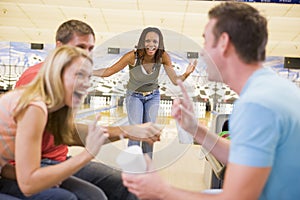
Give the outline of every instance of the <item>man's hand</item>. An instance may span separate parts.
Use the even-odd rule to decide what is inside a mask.
[[[96,156],[100,150],[101,146],[103,145],[105,141],[108,137],[107,129],[102,126],[98,126],[97,123],[97,122],[100,117],[101,116],[97,116],[94,122],[95,123],[93,123],[89,125],[88,134],[86,138],[86,144],[85,146],[87,150],[92,156]]]
[[[179,98],[174,100],[173,102],[172,109],[172,115],[179,124],[184,130],[188,132],[192,135],[195,136],[198,126],[198,120],[195,116],[193,107],[193,103],[189,96],[188,95],[186,90],[181,79],[177,81],[179,88],[180,86],[183,96],[183,98],[179,99]]]
[[[148,170],[149,171],[143,174],[136,174],[122,173],[122,178],[124,186],[128,188],[128,192],[129,191],[134,194],[140,199],[164,199],[164,197],[168,190],[171,186],[165,181],[160,176],[158,173],[153,171],[153,167],[152,162],[148,155],[146,153],[145,158],[147,162]]]

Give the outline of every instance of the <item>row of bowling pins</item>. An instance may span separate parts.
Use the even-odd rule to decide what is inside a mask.
[[[217,103],[216,105],[216,109],[215,111],[219,113],[226,114],[231,114],[234,106],[232,105],[234,104],[222,103]]]
[[[99,96],[91,96],[90,99],[90,106],[91,108],[95,108],[107,106],[111,104],[111,97]]]
[[[171,100],[160,100],[160,103],[158,112],[158,116],[171,116],[172,105],[173,101]],[[195,117],[200,118],[205,118],[206,110],[206,106],[205,102],[193,102],[194,104],[194,109]],[[123,112],[126,113],[127,113],[126,108],[126,102],[124,98],[123,105]]]
[[[161,100],[160,103],[160,107],[158,112],[158,116],[171,116],[172,105],[173,101],[171,100]],[[206,103],[204,102],[193,102],[194,112],[196,118],[205,118],[206,110]]]
[[[90,106],[91,108],[95,108],[102,107],[110,105],[116,105],[117,103],[117,98],[115,97],[95,96],[91,96],[90,101]],[[159,111],[158,112],[158,116],[171,116],[171,112],[173,100],[161,100],[160,103]],[[193,102],[194,106],[194,109],[195,117],[200,118],[205,118],[206,110],[206,103],[204,102]],[[216,106],[215,111],[219,113],[230,114],[231,114],[233,108],[233,104],[223,103],[217,103]],[[123,105],[123,112],[126,113],[126,102],[124,98]]]

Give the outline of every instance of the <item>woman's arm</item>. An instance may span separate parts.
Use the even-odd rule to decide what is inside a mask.
[[[155,142],[160,140],[161,128],[150,122],[148,123],[138,124],[134,125],[118,126],[111,126],[105,127],[108,129],[109,137],[110,140],[115,141],[120,139],[120,137],[124,136],[124,138],[128,138],[134,140],[139,140],[147,142],[151,144]]]
[[[105,142],[111,142],[116,141],[120,139],[121,135],[125,138],[129,138],[129,139],[145,141],[149,143],[152,143],[160,140],[161,128],[152,123],[147,123],[134,125],[118,126],[105,126],[106,129],[107,127],[107,132],[109,135],[108,140]],[[84,142],[88,131],[88,125],[86,124],[81,123],[77,123],[75,127],[76,127],[74,133],[74,138],[75,142],[71,144],[67,144],[69,145],[73,145],[84,146],[83,140]]]
[[[123,55],[116,63],[109,67],[95,70],[93,71],[93,75],[96,76],[103,77],[107,77],[112,75],[120,71],[126,67],[129,64],[133,65],[134,63],[135,57],[134,50],[131,51]]]
[[[174,85],[177,85],[177,79],[179,79],[183,81],[193,72],[197,64],[197,60],[194,60],[191,64],[190,62],[187,68],[185,73],[181,75],[177,76],[177,75],[174,69],[173,68],[171,60],[169,54],[166,52],[164,52],[162,56],[162,63],[167,74],[171,81]]]
[[[36,106],[29,106],[22,115],[17,118],[17,128],[15,152],[16,168],[17,181],[22,192],[27,196],[34,194],[46,189],[57,185],[76,172],[93,158],[97,154],[107,135],[102,133],[107,131],[96,128],[95,124],[90,128],[89,133],[86,139],[86,148],[79,154],[59,164],[40,168],[41,156],[41,143],[44,130],[47,121],[47,117],[46,113]]]

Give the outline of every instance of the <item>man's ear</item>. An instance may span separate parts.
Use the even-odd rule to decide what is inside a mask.
[[[229,37],[228,33],[224,32],[220,35],[219,39],[218,44],[219,42],[219,48],[221,48],[221,52],[222,51],[225,56],[228,50],[230,41],[230,37]]]
[[[63,45],[61,41],[56,41],[56,47],[59,47]]]

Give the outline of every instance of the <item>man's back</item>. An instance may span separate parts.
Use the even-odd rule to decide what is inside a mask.
[[[300,167],[300,163],[298,157],[300,150],[300,111],[296,108],[300,100],[300,89],[288,81],[278,76],[273,72],[269,72],[265,69],[261,69],[252,75],[244,88],[240,99],[236,102],[236,106],[231,117],[231,134],[232,138],[231,143],[230,158],[230,162],[238,164],[256,167],[272,167],[269,177],[261,195],[260,199],[293,199],[300,196],[300,191],[298,187],[300,183],[300,174],[297,172]]]
[[[35,65],[31,67],[30,67],[24,71],[22,75],[21,75],[19,79],[16,83],[15,88],[19,87],[20,86],[26,85],[32,81],[36,76],[43,64],[44,63],[39,63]]]

